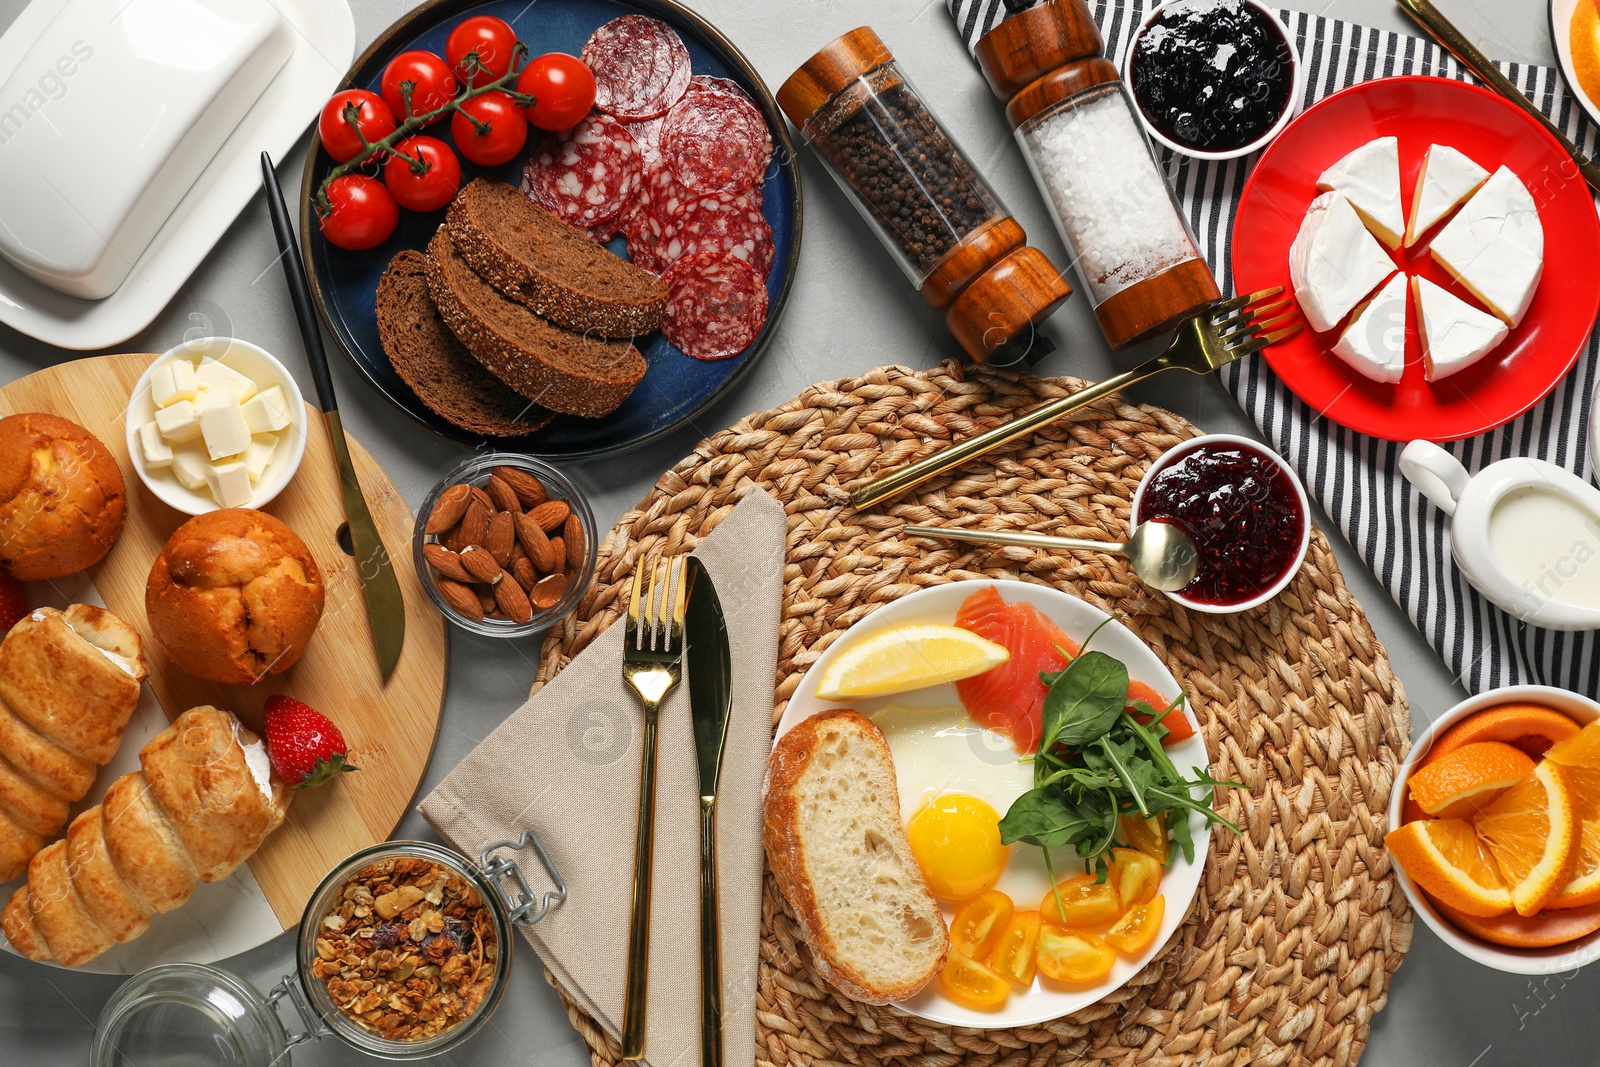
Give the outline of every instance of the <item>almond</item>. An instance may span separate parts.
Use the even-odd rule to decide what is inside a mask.
[[[516,541],[512,511],[501,511],[494,514],[489,523],[483,547],[487,549],[501,567],[505,567],[510,563],[512,547]]]
[[[566,554],[564,540],[560,535],[550,539],[554,563],[550,569],[551,573],[561,573],[565,570]]]
[[[495,509],[495,505],[493,499],[484,488],[477,486],[470,486],[471,499],[479,503],[486,509],[492,513]]]
[[[458,523],[439,535],[438,542],[451,552],[458,552],[462,546],[461,533],[461,525]]]
[[[486,537],[489,518],[491,510],[476,500],[472,500],[468,505],[461,521],[460,540],[463,548],[474,545],[481,547]]]
[[[535,508],[549,499],[548,493],[540,480],[534,475],[517,467],[503,466],[495,468],[493,473],[503,478],[515,492],[524,508]]]
[[[581,569],[584,557],[584,540],[581,520],[574,514],[568,516],[564,524],[562,537],[565,547],[568,570],[575,573]]]
[[[514,517],[516,534],[534,567],[538,570],[547,573],[555,569],[555,559],[552,546],[546,534],[532,514],[519,514]]]
[[[539,579],[530,561],[525,557],[515,561],[511,569],[514,579],[527,591],[531,591]]]
[[[523,510],[520,500],[512,487],[502,476],[495,474],[490,479],[486,486],[488,494],[497,508],[502,511],[509,512],[519,512]]]
[[[439,574],[442,578],[463,583],[470,583],[474,580],[464,568],[457,553],[438,543],[428,543],[423,546],[424,558]]]
[[[528,558],[525,549],[519,540],[514,540],[509,562],[506,564],[507,569],[511,569],[518,560],[524,560]],[[513,516],[513,534],[515,537],[515,525]]]
[[[543,530],[548,533],[562,527],[570,513],[570,508],[565,501],[549,500],[527,512]]]
[[[494,587],[494,593],[497,604],[514,623],[526,623],[532,618],[533,610],[529,596],[515,580],[497,582]]]
[[[548,610],[558,602],[567,590],[569,579],[566,574],[555,574],[543,578],[535,585],[531,595],[532,604],[541,611]]]
[[[477,595],[469,586],[447,579],[441,579],[435,584],[441,596],[452,609],[464,617],[476,621],[481,621],[484,613]]]
[[[469,587],[478,599],[480,610],[487,614],[495,609],[497,605],[491,587],[480,584]]]
[[[472,487],[464,484],[457,484],[449,487],[442,492],[435,502],[425,525],[425,533],[431,535],[441,534],[455,525],[462,519],[470,500]]]
[[[469,544],[463,548],[458,558],[465,570],[477,581],[487,583],[498,582],[503,572],[502,567],[488,550],[479,545]]]

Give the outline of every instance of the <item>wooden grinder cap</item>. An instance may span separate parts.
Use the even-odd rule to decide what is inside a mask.
[[[957,295],[946,311],[946,326],[971,359],[981,364],[1003,349],[1032,325],[1041,322],[1072,294],[1072,287],[1042,252],[1031,246],[1023,246],[1002,258]]]
[[[806,124],[833,96],[867,73],[892,61],[894,57],[885,44],[870,27],[861,26],[839,37],[814,54],[779,87],[775,99],[792,123],[803,131]]]
[[[1102,57],[1103,39],[1083,0],[1046,0],[1003,21],[978,40],[974,53],[992,90],[1003,101],[1008,101],[1026,86],[1058,68]]]

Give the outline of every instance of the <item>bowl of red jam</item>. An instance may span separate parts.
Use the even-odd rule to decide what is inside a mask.
[[[1220,434],[1195,437],[1170,450],[1154,463],[1141,480],[1131,505],[1134,524],[1160,520],[1180,526],[1196,542],[1199,569],[1192,582],[1167,596],[1197,611],[1228,614],[1255,608],[1276,596],[1293,578],[1305,558],[1310,538],[1309,501],[1297,476],[1282,459],[1262,445],[1247,438]]]

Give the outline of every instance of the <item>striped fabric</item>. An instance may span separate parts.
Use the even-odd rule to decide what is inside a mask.
[[[1286,389],[1260,357],[1250,357],[1221,371],[1223,382],[1265,436],[1295,467],[1308,489],[1470,692],[1521,682],[1551,684],[1592,695],[1600,694],[1600,641],[1595,633],[1561,633],[1526,626],[1485,600],[1465,580],[1451,558],[1448,521],[1402,478],[1396,466],[1401,445],[1356,434],[1321,418]],[[1283,12],[1309,70],[1303,107],[1356,82],[1398,74],[1428,74],[1466,80],[1456,62],[1444,50],[1422,39],[1298,12]],[[1444,446],[1473,472],[1501,458],[1526,455],[1542,458],[1591,478],[1586,447],[1588,404],[1600,365],[1600,342],[1592,336],[1585,354],[1565,380],[1538,406],[1495,432]],[[1226,289],[1232,279],[1232,218],[1253,159],[1203,163],[1168,151],[1162,157],[1202,251]],[[1540,66],[1501,63],[1500,68],[1590,156],[1595,153],[1596,130],[1569,95],[1557,70]],[[1106,40],[1106,54],[1121,66],[1128,37],[1149,9],[1148,0],[1089,0]],[[1003,0],[946,0],[968,48],[1006,15]]]

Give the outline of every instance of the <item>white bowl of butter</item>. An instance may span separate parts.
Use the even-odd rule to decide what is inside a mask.
[[[226,507],[259,508],[275,498],[291,480],[303,459],[308,421],[302,393],[284,364],[258,346],[235,338],[208,337],[183,343],[158,357],[138,380],[130,397],[126,425],[127,449],[142,482],[162,501],[185,514],[196,515]]]

